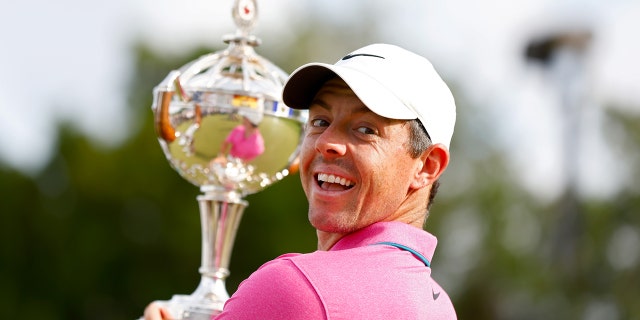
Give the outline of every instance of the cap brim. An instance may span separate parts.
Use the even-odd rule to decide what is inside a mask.
[[[371,77],[351,68],[322,63],[311,63],[303,66],[294,71],[286,83],[283,89],[283,100],[286,105],[295,109],[308,109],[313,99],[324,83],[332,78],[336,76],[340,77],[351,89],[366,106],[375,113],[381,116],[392,119],[415,119],[419,116],[411,110],[393,93],[379,82]]]
[[[283,102],[289,107],[295,109],[308,109],[315,95],[326,81],[338,75],[324,64],[320,63],[310,63],[302,66],[293,72],[285,84],[283,90]]]

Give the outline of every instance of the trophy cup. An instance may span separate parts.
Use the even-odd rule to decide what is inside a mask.
[[[209,319],[220,312],[229,296],[225,287],[225,280],[229,274],[228,267],[237,229],[247,203],[243,197],[261,190],[297,170],[297,156],[303,125],[307,116],[305,112],[288,108],[281,101],[281,91],[288,74],[254,52],[254,48],[261,41],[250,34],[257,18],[257,5],[255,1],[235,0],[232,11],[233,20],[238,28],[235,35],[228,35],[223,38],[228,45],[226,49],[205,55],[170,73],[154,90],[153,112],[156,131],[160,145],[172,167],[184,178],[201,189],[202,194],[197,197],[201,217],[202,239],[201,282],[191,295],[174,295],[169,301],[155,301],[167,309],[175,319]]]

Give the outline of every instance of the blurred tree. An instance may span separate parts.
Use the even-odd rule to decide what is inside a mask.
[[[122,145],[114,149],[103,149],[77,133],[71,125],[61,124],[57,156],[42,171],[29,178],[6,167],[0,167],[0,192],[5,195],[0,203],[1,220],[0,233],[0,317],[28,319],[132,319],[141,315],[144,307],[151,301],[168,299],[174,294],[190,294],[200,281],[200,225],[196,196],[200,192],[171,169],[156,140],[150,109],[153,89],[169,72],[203,54],[220,49],[200,48],[181,56],[166,58],[141,44],[134,48],[134,70],[130,86],[129,100],[131,116],[140,120],[138,130]],[[307,204],[296,174],[248,198],[249,203],[240,226],[230,267],[232,272],[227,282],[229,292],[234,292],[240,282],[266,261],[286,252],[306,252],[314,250],[316,245],[315,233],[306,219]],[[286,50],[287,54],[272,60],[287,70],[292,70],[295,62],[303,60],[297,50]],[[324,33],[300,34],[301,38],[327,43],[333,31],[324,29]],[[345,47],[349,41],[343,37]]]
[[[153,88],[172,70],[214,49],[198,49],[186,55],[166,58],[141,44],[134,48],[134,68],[129,97],[132,118],[140,119],[138,131],[119,148],[103,150],[64,124],[61,128],[57,155],[43,171],[32,178],[0,166],[0,306],[0,318],[41,319],[132,319],[140,316],[147,303],[193,292],[199,280],[200,248],[200,228],[196,198],[199,191],[170,168],[155,138],[150,108]],[[621,163],[629,167],[629,180],[623,192],[607,200],[578,199],[583,230],[575,248],[578,266],[568,269],[552,258],[552,234],[563,199],[551,204],[540,203],[520,188],[507,167],[502,151],[491,144],[494,123],[488,120],[482,106],[466,103],[463,92],[456,92],[459,120],[452,148],[453,157],[426,228],[440,239],[433,265],[433,276],[449,291],[461,319],[639,319],[640,279],[640,218],[636,213],[640,203],[640,119],[632,114],[607,109],[608,139],[617,143]],[[227,287],[230,292],[262,263],[286,252],[307,252],[315,249],[315,233],[306,220],[307,204],[295,174],[251,197],[237,235]],[[375,20],[355,26],[329,26],[306,16],[290,46],[272,45],[257,50],[288,72],[310,60],[334,61],[343,53],[374,40]]]

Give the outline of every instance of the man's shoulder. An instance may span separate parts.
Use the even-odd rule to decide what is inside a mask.
[[[247,279],[241,283],[238,289],[226,304],[221,319],[323,319],[325,314],[323,305],[312,286],[303,274],[289,258],[294,258],[297,254],[287,254],[265,263]]]
[[[328,281],[337,280],[343,275],[347,275],[356,273],[361,269],[363,264],[373,264],[373,261],[367,262],[369,254],[358,248],[335,251],[316,251],[302,254],[298,253],[294,253],[284,254],[262,265],[252,276],[255,280],[262,279],[267,279],[266,281],[272,281],[268,279],[282,279],[290,286],[305,286],[318,281],[324,282]]]

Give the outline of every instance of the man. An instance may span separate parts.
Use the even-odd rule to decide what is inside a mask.
[[[252,114],[245,112],[241,112],[242,119],[242,123],[236,126],[227,136],[220,147],[218,159],[222,157],[222,161],[226,160],[227,151],[232,156],[248,162],[259,156],[265,151],[264,140],[259,129],[259,124],[262,119],[262,114]]]
[[[455,102],[449,89],[426,59],[396,46],[384,44],[374,44],[352,52],[333,65],[320,63],[307,64],[294,71],[283,89],[284,103],[293,108],[310,110],[301,148],[300,175],[302,185],[309,202],[308,218],[317,231],[319,250],[308,254],[286,254],[266,263],[241,284],[216,319],[456,319],[456,314],[448,295],[431,277],[431,262],[437,239],[422,229],[438,185],[438,179],[449,163],[449,146],[455,123]],[[147,319],[161,319],[161,310],[152,304],[145,312]]]

